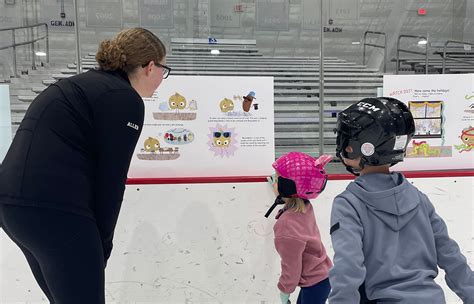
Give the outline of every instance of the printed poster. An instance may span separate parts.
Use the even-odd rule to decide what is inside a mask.
[[[437,170],[470,169],[474,168],[474,74],[446,74],[444,75],[385,75],[383,82],[384,96],[393,97],[406,103],[413,115],[415,123],[415,135],[408,145],[405,161],[396,165],[394,170]]]
[[[152,98],[145,98],[145,120],[143,129],[134,154],[128,176],[132,178],[228,177],[247,176],[268,176],[273,172],[272,165],[274,158],[274,112],[273,77],[216,77],[194,76],[172,76],[162,82]]]

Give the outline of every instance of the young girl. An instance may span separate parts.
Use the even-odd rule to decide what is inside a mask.
[[[274,226],[275,246],[281,258],[281,274],[278,284],[282,304],[290,303],[289,296],[295,290],[296,286],[300,286],[301,290],[298,296],[297,304],[321,304],[325,303],[330,291],[330,286],[328,278],[328,273],[332,263],[328,257],[317,226],[313,209],[309,199],[315,199],[324,189],[328,179],[323,167],[331,160],[331,156],[325,155],[315,159],[308,155],[300,152],[291,152],[282,156],[273,164],[276,174],[274,185],[277,196],[275,202],[265,216],[268,217],[274,208],[279,204],[284,204],[283,208],[279,211],[276,217],[277,221]]]

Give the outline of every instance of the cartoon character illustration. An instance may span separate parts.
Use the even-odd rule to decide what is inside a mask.
[[[468,127],[470,128],[463,129],[463,131],[461,135],[461,139],[463,142],[463,143],[467,145],[472,146],[474,145],[474,128],[472,127]]]
[[[234,105],[233,101],[227,98],[224,98],[220,103],[220,108],[223,113],[225,113],[230,112],[234,110]]]
[[[194,141],[194,133],[188,129],[180,128],[169,129],[164,135],[164,138],[165,142],[174,145],[181,145],[188,144]]]
[[[255,94],[256,93],[252,91],[248,93],[246,97],[245,95],[242,105],[244,113],[245,112],[249,112],[252,104],[253,100],[256,99]]]
[[[411,112],[415,120],[415,134],[414,138],[442,138],[444,133],[444,121],[445,119],[443,114],[444,108],[444,101],[409,101],[408,104]]]
[[[442,151],[438,148],[431,148],[427,142],[425,141],[417,142],[414,140],[411,142],[413,143],[413,147],[411,153],[408,155],[422,155],[426,157],[435,156],[439,156],[441,152]]]
[[[190,101],[188,106],[189,110],[193,110],[194,111],[198,109],[197,105],[197,101],[193,99],[193,100]]]
[[[170,96],[167,102],[161,102],[159,106],[160,112],[153,112],[153,118],[157,120],[195,120],[198,113],[192,112],[180,112],[186,109],[190,111],[196,111],[198,107],[197,106],[197,101],[193,99],[189,103],[189,107],[187,101],[185,97],[177,92]]]
[[[178,93],[176,93],[170,97],[169,100],[169,108],[172,110],[176,110],[176,113],[179,113],[179,111],[185,109],[187,104],[187,102],[184,96],[183,96]]]
[[[141,153],[137,154],[138,159],[143,160],[172,160],[176,159],[180,157],[179,148],[174,148],[170,147],[166,148],[161,147],[159,140],[153,137],[148,137],[144,142],[144,148],[141,149]]]
[[[158,151],[160,147],[160,143],[158,139],[152,137],[148,137],[144,142],[144,151],[154,153]]]
[[[237,141],[236,137],[235,128],[231,128],[226,125],[217,124],[216,127],[210,127],[209,141],[208,144],[210,148],[209,150],[213,152],[215,156],[228,157],[233,156],[235,151],[237,150]]]
[[[213,134],[213,138],[214,146],[220,148],[227,148],[231,142],[232,138],[232,133],[228,131],[223,131],[225,132],[219,131],[215,131]]]
[[[474,148],[474,127],[470,126],[469,127],[462,130],[460,138],[463,143],[460,145],[456,145],[454,146],[458,151],[459,149],[459,153],[472,151]]]

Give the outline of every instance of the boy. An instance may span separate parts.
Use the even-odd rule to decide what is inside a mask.
[[[407,145],[413,136],[415,130],[413,118],[405,104],[393,98],[366,98],[344,110],[338,115],[337,126],[337,144],[336,153],[349,172],[358,176],[355,181],[350,183],[345,191],[335,198],[332,211],[330,232],[335,253],[334,266],[330,272],[330,282],[332,289],[328,303],[404,303],[408,304],[427,303],[434,304],[445,303],[443,289],[433,281],[438,273],[438,266],[445,270],[447,284],[465,303],[474,304],[474,273],[469,267],[456,242],[449,238],[445,223],[436,213],[429,199],[399,173],[390,173],[389,167],[403,160]]]

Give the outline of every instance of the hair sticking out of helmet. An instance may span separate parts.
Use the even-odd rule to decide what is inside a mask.
[[[278,204],[282,204],[282,198],[299,198],[307,200],[316,198],[325,188],[327,181],[327,175],[324,168],[331,160],[333,156],[327,155],[323,155],[316,159],[304,153],[298,152],[290,152],[277,159],[272,165],[279,176],[277,181],[279,194],[274,203],[265,216],[268,217],[271,212]]]
[[[366,98],[352,105],[338,114],[337,127],[334,131],[337,133],[336,144],[336,154],[341,160],[349,172],[358,175],[357,170],[361,170],[367,165],[376,166],[389,164],[393,165],[403,160],[406,150],[407,145],[413,136],[415,131],[414,120],[407,106],[397,99],[384,97],[378,98]],[[359,168],[352,168],[344,163],[344,159],[356,159],[360,157]],[[352,152],[347,152],[346,149],[350,145]]]

